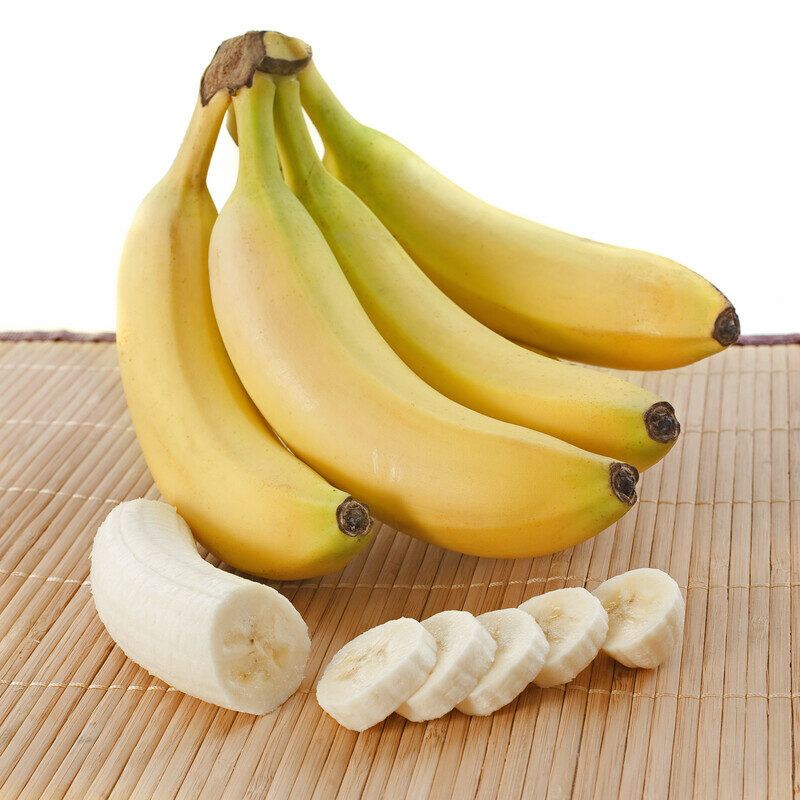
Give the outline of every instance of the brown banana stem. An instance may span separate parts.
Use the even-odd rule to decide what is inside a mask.
[[[201,82],[200,94],[202,102],[205,106],[216,93],[223,90],[234,96],[240,88],[252,86],[253,77],[256,71],[281,76],[291,75],[301,70],[309,63],[312,54],[310,46],[298,39],[274,31],[251,31],[222,42],[204,73]]]

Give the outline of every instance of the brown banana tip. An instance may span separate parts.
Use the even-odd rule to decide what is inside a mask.
[[[678,438],[681,428],[673,407],[669,402],[661,401],[652,405],[643,415],[645,426],[649,437],[655,441],[666,444],[672,442]]]
[[[639,478],[639,473],[637,469],[631,465],[621,462],[613,462],[610,466],[610,481],[612,490],[615,496],[622,502],[628,505],[633,505],[637,502],[636,485]]]
[[[224,90],[234,96],[242,87],[251,87],[255,71],[281,76],[293,75],[304,68],[311,61],[312,52],[310,46],[298,39],[274,31],[250,31],[222,42],[202,76],[200,90],[201,103],[205,106],[217,92]]]
[[[336,511],[336,516],[338,527],[345,535],[353,537],[359,537],[368,533],[372,526],[372,520],[368,506],[351,497],[347,497],[338,507]]]
[[[728,347],[737,341],[740,335],[740,322],[737,314],[733,306],[727,306],[718,316],[715,322],[712,334],[713,338],[723,347]]]

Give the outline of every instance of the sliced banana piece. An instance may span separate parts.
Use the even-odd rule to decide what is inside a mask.
[[[538,674],[545,662],[549,648],[545,635],[531,615],[517,608],[510,608],[484,613],[476,618],[484,626],[498,644],[493,663],[475,688],[456,708],[464,714],[484,716],[492,713],[512,701]]]
[[[417,620],[405,618],[390,621],[366,631],[341,648],[330,661],[317,685],[316,694],[320,706],[343,726],[353,731],[362,731],[380,722],[392,713],[424,684],[436,664],[437,656],[437,645],[433,635]]]
[[[549,650],[544,666],[534,680],[535,685],[545,688],[559,685],[570,681],[577,675],[594,659],[605,640],[608,630],[608,616],[600,601],[584,588],[564,588],[533,597],[521,604],[519,608],[530,614],[540,626],[549,644]]]
[[[296,691],[302,681],[311,645],[306,624],[291,603],[274,589],[217,569],[200,557],[190,530],[174,508],[162,502],[142,499],[121,503],[110,512],[96,534],[92,547],[90,581],[97,612],[111,637],[131,659],[181,692],[236,711],[263,715],[275,709]]]
[[[498,644],[485,627],[470,612],[448,609],[422,621],[422,626],[432,634],[437,644],[437,659],[433,670],[423,685],[405,702],[396,709],[396,713],[412,721],[422,721],[435,719],[449,712],[469,695],[492,664]]]
[[[664,662],[674,651],[682,635],[685,615],[685,603],[679,587],[672,577],[659,569],[639,568],[608,579],[594,590],[594,594],[604,606],[609,618],[609,630],[603,649],[607,654],[627,667],[653,668]]]

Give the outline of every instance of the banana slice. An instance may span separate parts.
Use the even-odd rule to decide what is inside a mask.
[[[659,569],[641,568],[627,572],[609,579],[595,589],[594,594],[604,606],[609,618],[609,630],[603,649],[607,654],[627,667],[653,668],[664,662],[674,650],[682,635],[685,611],[685,603],[679,587],[672,577]]]
[[[485,673],[490,669],[498,645],[485,627],[469,612],[457,610],[447,610],[432,616],[420,624],[434,636],[438,649],[436,665],[424,684],[405,702],[396,709],[396,713],[412,721],[422,721],[435,719],[449,712],[472,692]]]
[[[295,692],[302,681],[310,649],[307,626],[290,601],[271,588],[219,570],[200,557],[189,528],[173,507],[161,502],[139,499],[117,505],[100,526],[92,546],[90,582],[97,611],[108,632],[128,657],[175,688],[187,694],[236,711],[258,714],[271,712]]]
[[[530,614],[541,627],[550,647],[544,666],[533,682],[537,685],[544,688],[560,685],[570,681],[577,675],[594,659],[605,640],[608,629],[608,616],[600,601],[584,588],[564,588],[533,597],[521,604],[519,608]]]
[[[517,608],[510,608],[484,613],[476,618],[488,630],[498,645],[492,665],[474,689],[456,708],[464,714],[484,716],[488,715],[512,701],[538,674],[545,662],[549,648],[545,635],[532,616]]]
[[[353,731],[362,731],[380,722],[392,713],[424,684],[436,664],[437,656],[437,645],[433,635],[417,620],[405,618],[390,621],[366,631],[341,648],[329,662],[317,686],[316,695],[320,706],[343,726]]]

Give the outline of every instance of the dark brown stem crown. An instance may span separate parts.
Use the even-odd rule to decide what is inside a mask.
[[[632,506],[637,502],[636,486],[639,478],[639,473],[637,469],[631,465],[621,462],[613,462],[610,466],[610,481],[612,490],[615,496],[622,502]]]
[[[663,401],[654,404],[644,413],[643,417],[647,432],[650,438],[661,443],[668,443],[674,441],[680,433],[681,428],[673,407],[670,403]]]
[[[733,306],[728,306],[719,314],[715,322],[712,334],[714,339],[723,347],[727,347],[736,342],[740,335],[740,322],[737,314]]]
[[[354,537],[359,537],[368,533],[372,526],[372,519],[368,508],[365,504],[358,501],[352,497],[347,497],[338,507],[336,511],[337,522],[340,530],[346,535]]]
[[[251,86],[256,71],[279,76],[292,75],[303,69],[310,61],[312,54],[310,46],[298,39],[274,31],[251,31],[222,42],[204,73],[201,82],[200,93],[202,105],[206,105],[218,91],[227,91],[233,96],[242,88]]]

